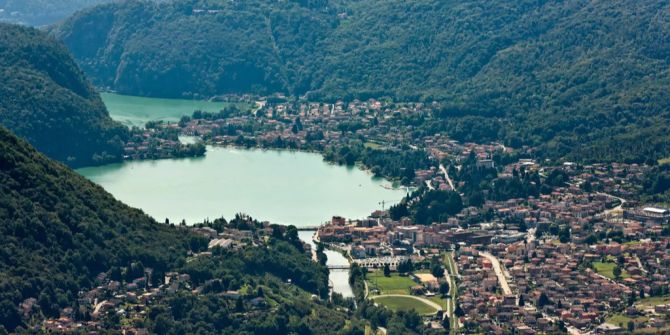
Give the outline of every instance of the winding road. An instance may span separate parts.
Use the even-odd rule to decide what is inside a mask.
[[[606,216],[612,213],[617,212],[622,210],[623,206],[627,201],[624,199],[610,194],[598,192],[595,194],[604,195],[613,198],[618,199],[621,203],[617,206],[611,209],[607,210],[606,210],[599,215],[603,216]]]

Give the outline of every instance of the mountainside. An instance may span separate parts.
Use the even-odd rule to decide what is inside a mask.
[[[128,135],[125,127],[111,119],[102,101],[65,48],[53,38],[40,31],[15,25],[0,24],[0,76],[2,83],[0,87],[0,124],[4,125],[18,135],[25,138],[40,151],[53,158],[73,166],[79,166],[121,160],[123,141]]]
[[[624,159],[635,153],[649,156],[669,145],[666,126],[670,104],[670,4],[660,0],[588,1],[529,0],[511,2],[474,0],[462,1],[421,0],[417,1],[298,1],[276,2],[257,0],[240,2],[182,0],[167,4],[132,2],[100,6],[74,15],[53,32],[62,39],[94,82],[127,93],[163,97],[204,96],[232,92],[307,94],[314,99],[343,99],[391,96],[401,100],[439,100],[445,104],[441,114],[445,121],[440,131],[457,134],[458,140],[501,140],[512,146],[542,146],[554,156],[599,160]]]
[[[358,319],[314,298],[328,295],[328,271],[325,266],[311,261],[302,249],[295,227],[271,226],[272,234],[264,241],[254,232],[266,229],[262,224],[241,215],[229,222],[220,219],[209,225],[220,231],[247,231],[254,241],[232,249],[210,249],[211,253],[195,258],[194,253],[206,251],[208,240],[186,227],[158,223],[140,211],[122,204],[101,188],[64,166],[39,153],[26,142],[0,126],[0,333],[7,331],[24,334],[47,333],[49,325],[44,319],[61,317],[78,321],[64,324],[84,334],[86,329],[105,334],[118,334],[123,329],[144,329],[153,334],[280,334],[296,333],[334,334],[363,327]],[[187,281],[188,285],[169,285],[162,278],[179,273],[180,281]],[[126,318],[122,310],[128,306],[145,311]],[[222,293],[240,290],[239,297],[231,300]],[[151,301],[138,301],[137,297],[145,293],[151,296]],[[265,308],[266,304],[280,308]],[[285,284],[290,278],[293,284]]]
[[[0,21],[30,25],[31,26],[41,26],[51,24],[63,19],[72,14],[78,10],[101,3],[110,2],[115,0],[0,0]]]
[[[0,246],[0,305],[6,305],[8,300],[14,307],[24,299],[32,297],[40,299],[41,308],[47,313],[72,302],[79,289],[91,285],[95,276],[113,266],[127,265],[134,261],[141,261],[146,267],[153,267],[158,274],[175,265],[190,247],[188,239],[183,237],[183,233],[158,224],[140,211],[126,206],[115,199],[101,188],[62,165],[51,160],[36,151],[27,143],[0,126]],[[0,324],[12,329],[22,320],[6,316],[7,311],[0,308]]]

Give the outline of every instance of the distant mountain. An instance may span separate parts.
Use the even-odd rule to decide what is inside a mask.
[[[667,124],[670,106],[670,2],[657,0],[588,1],[530,0],[512,1],[468,0],[397,0],[265,1],[211,1],[181,0],[165,4],[138,2],[104,5],[76,14],[53,32],[68,46],[84,70],[95,83],[126,93],[163,97],[204,96],[230,92],[288,93],[322,99],[392,96],[402,100],[439,100],[445,102],[443,131],[461,140],[501,140],[512,146],[540,146],[551,156],[597,159],[635,160],[668,151]]]
[[[73,166],[80,166],[121,160],[123,141],[128,135],[125,127],[111,119],[101,99],[72,58],[66,48],[52,37],[36,29],[7,24],[0,24],[0,123],[19,135],[25,138],[39,150],[53,158]]]
[[[55,23],[71,15],[78,10],[88,7],[103,3],[115,1],[117,0],[0,0],[0,21],[35,26],[41,26]]]

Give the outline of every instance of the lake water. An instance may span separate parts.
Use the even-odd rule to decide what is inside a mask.
[[[229,218],[240,212],[248,214],[255,218],[281,224],[291,224],[301,227],[318,225],[337,215],[349,218],[363,218],[379,207],[382,201],[388,205],[399,202],[405,194],[404,190],[390,188],[390,183],[357,168],[338,166],[324,162],[321,155],[314,153],[207,146],[206,157],[183,159],[168,159],[152,161],[134,161],[76,170],[82,175],[99,184],[124,203],[141,209],[159,221],[179,222],[183,219],[190,224],[223,216]],[[102,97],[110,112],[111,117],[128,125],[142,126],[150,120],[177,121],[182,115],[190,115],[195,110],[218,112],[225,104],[201,101],[156,99],[125,96],[105,93]],[[354,296],[348,282],[349,270],[331,270],[330,277],[334,291],[348,297]],[[325,250],[330,265],[349,265],[348,260],[337,251]],[[300,231],[300,238],[312,244],[313,231]],[[193,142],[194,138],[185,138],[181,140]]]
[[[234,105],[241,109],[247,109],[249,104],[241,103],[234,103],[214,102],[198,100],[168,99],[150,98],[122,95],[111,93],[101,93],[101,97],[107,108],[112,118],[123,123],[128,126],[135,126],[142,127],[149,121],[177,121],[184,115],[192,115],[194,111],[199,110],[214,113],[218,112],[227,106]]]
[[[320,225],[336,214],[349,218],[363,218],[380,207],[379,202],[398,203],[405,194],[404,190],[383,188],[390,182],[373,178],[368,173],[357,168],[348,168],[325,163],[320,154],[297,152],[254,149],[250,150],[208,146],[206,157],[187,159],[168,159],[152,161],[134,161],[76,170],[82,175],[99,184],[124,203],[141,209],[159,221],[169,218],[172,223],[184,219],[190,224],[223,216],[229,219],[241,211],[255,218],[281,224],[292,224],[299,227]]]
[[[349,284],[349,270],[336,269],[338,270],[330,270],[329,278],[333,285],[333,291],[341,294],[346,298],[354,296],[351,286]],[[340,253],[336,251],[325,249],[324,252],[327,257],[327,265],[349,265],[348,259]],[[316,246],[313,241],[314,231],[300,231],[299,234],[300,239],[312,245],[312,249],[316,250]]]

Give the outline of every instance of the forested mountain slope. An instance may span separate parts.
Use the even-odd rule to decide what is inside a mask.
[[[0,21],[23,24],[34,26],[41,26],[51,24],[63,19],[72,14],[78,10],[101,3],[110,2],[115,0],[0,0]]]
[[[73,301],[78,290],[91,285],[95,276],[113,266],[125,266],[134,261],[141,261],[146,267],[154,267],[158,274],[177,264],[189,248],[189,239],[185,238],[183,233],[158,224],[140,211],[126,206],[99,187],[71,170],[39,153],[27,143],[0,126],[0,306],[0,324],[11,329],[21,323],[20,319],[8,317],[7,304],[15,307],[24,299],[32,297],[40,299],[41,308],[48,314]],[[194,240],[194,246],[203,245]]]
[[[668,145],[667,130],[670,84],[670,3],[657,0],[587,1],[529,0],[514,1],[454,0],[383,1],[375,0],[288,1],[282,2],[255,0],[237,2],[210,0],[182,0],[166,4],[139,2],[105,5],[77,14],[53,32],[63,40],[95,83],[127,93],[155,96],[207,96],[228,92],[287,93],[323,99],[391,96],[403,100],[438,100],[444,102],[442,131],[454,133],[457,139],[483,141],[499,139],[513,146],[542,145],[551,155],[599,160],[626,159],[635,153],[648,156]]]
[[[360,319],[334,309],[331,305],[309,298],[313,293],[324,298],[328,293],[328,271],[324,266],[314,262],[303,252],[295,227],[273,226],[272,238],[266,240],[265,245],[250,244],[235,250],[214,249],[211,255],[193,258],[193,253],[206,251],[208,240],[186,227],[157,223],[139,210],[126,206],[99,187],[73,171],[39,153],[26,142],[0,126],[0,333],[15,332],[23,334],[42,333],[44,318],[56,318],[66,309],[73,308],[72,317],[79,321],[89,321],[95,305],[82,302],[81,294],[100,286],[101,277],[125,286],[141,278],[149,283],[149,289],[160,288],[161,294],[149,305],[146,315],[135,326],[157,334],[281,334],[296,333],[333,334],[344,333],[354,327],[362,331]],[[222,290],[239,290],[243,288],[280,308],[261,308],[248,315],[242,312],[248,303],[239,299],[231,301],[222,296]],[[117,334],[129,319],[120,323],[116,310],[96,316],[103,334]],[[163,277],[172,270],[190,276],[191,285],[174,291],[166,290]],[[237,217],[229,222],[216,219],[214,228],[225,227],[252,231],[263,225],[246,217]],[[113,296],[101,296],[99,303]],[[292,285],[284,284],[292,278]]]
[[[111,119],[101,99],[72,58],[66,48],[52,37],[36,29],[7,24],[0,24],[0,106],[0,124],[4,125],[18,135],[25,138],[39,150],[51,157],[72,166],[80,166],[120,160],[122,155],[123,141],[128,135],[125,127]]]

